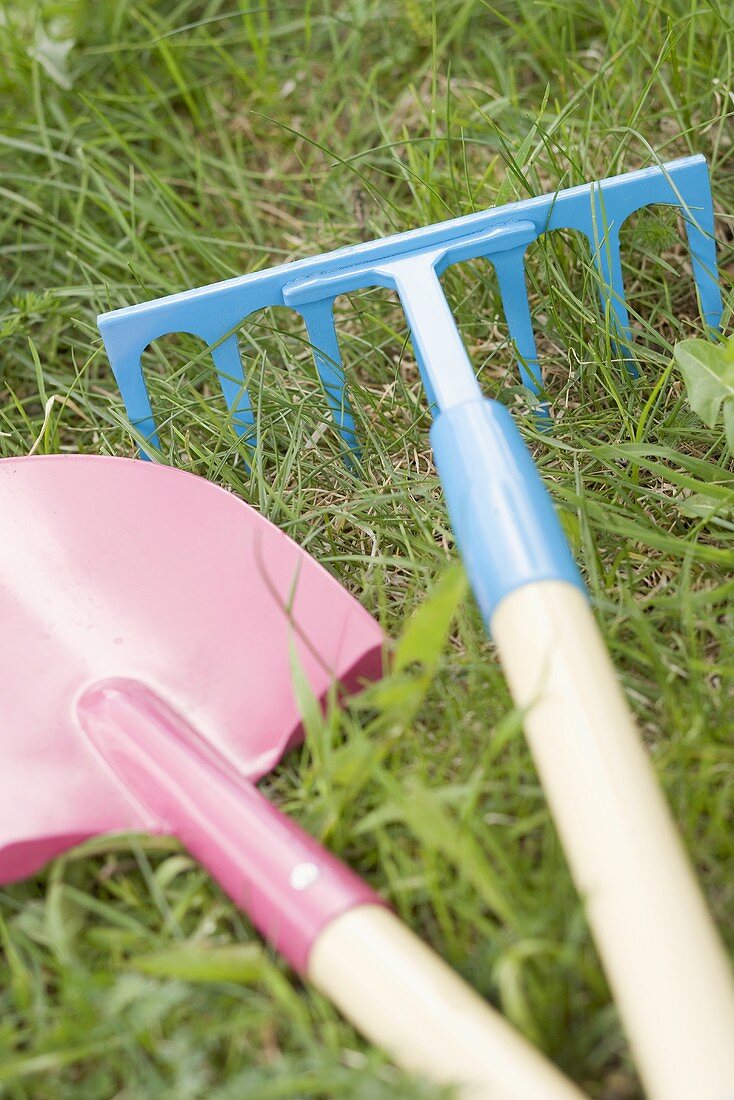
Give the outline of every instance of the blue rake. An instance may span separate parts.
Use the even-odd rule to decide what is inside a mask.
[[[581,581],[550,499],[508,410],[482,394],[439,280],[447,266],[479,257],[489,260],[495,271],[522,381],[534,395],[541,391],[541,377],[525,281],[524,252],[542,234],[559,229],[579,230],[586,237],[615,344],[628,353],[632,341],[620,260],[620,227],[633,212],[655,203],[679,208],[683,217],[703,319],[713,329],[720,325],[722,307],[717,274],[712,201],[706,162],[700,155],[527,200],[105,314],[98,322],[132,425],[153,446],[159,445],[140,358],[148,343],[170,332],[190,332],[209,345],[235,431],[254,442],[255,428],[235,331],[252,313],[268,306],[289,306],[302,315],[331,412],[347,446],[356,447],[333,315],[335,297],[366,287],[383,286],[398,292],[432,411],[431,443],[456,538],[484,619],[494,638],[516,704],[525,711],[524,727],[577,885],[587,903],[588,917],[651,1100],[715,1100],[734,1095],[734,992],[728,962],[688,864],[601,641]]]
[[[527,247],[545,233],[560,229],[575,229],[586,236],[598,281],[602,307],[620,349],[630,349],[632,341],[620,260],[620,227],[632,213],[652,203],[678,207],[683,215],[703,320],[717,329],[722,313],[713,231],[713,208],[705,159],[697,156],[518,202],[363,244],[100,315],[99,326],[130,420],[139,433],[157,448],[158,440],[140,355],[153,340],[170,333],[187,331],[209,346],[235,432],[253,443],[255,438],[254,417],[246,386],[236,331],[250,315],[268,306],[290,306],[302,316],[331,413],[347,446],[356,448],[353,417],[346,392],[333,311],[336,296],[370,286],[383,286],[397,291],[410,325],[416,355],[430,403],[439,410],[476,396],[476,382],[438,278],[448,266],[468,259],[487,258],[495,270],[510,336],[516,349],[520,379],[531,393],[538,395],[542,385],[523,264]],[[452,367],[440,365],[447,354]]]

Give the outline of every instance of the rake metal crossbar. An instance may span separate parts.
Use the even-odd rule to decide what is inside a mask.
[[[576,230],[586,237],[598,277],[603,310],[608,311],[618,343],[624,348],[632,342],[620,258],[620,227],[633,212],[652,204],[676,206],[682,211],[703,321],[718,328],[722,311],[715,252],[713,209],[706,161],[700,155],[517,202],[374,241],[364,243],[103,314],[97,321],[132,424],[154,446],[159,445],[140,355],[153,340],[174,332],[187,332],[203,340],[210,349],[235,432],[254,442],[254,421],[235,331],[253,313],[269,306],[292,306],[304,320],[317,368],[334,418],[347,445],[355,447],[354,424],[347,397],[332,307],[337,296],[370,286],[385,286],[397,292],[410,326],[415,352],[430,402],[439,411],[478,397],[480,391],[438,277],[450,265],[476,258],[488,259],[495,270],[510,337],[514,343],[522,382],[535,394],[540,390],[540,372],[525,278],[525,250],[543,234],[560,229]]]

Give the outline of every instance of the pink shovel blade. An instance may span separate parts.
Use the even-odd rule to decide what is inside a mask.
[[[65,848],[96,834],[124,830],[166,831],[166,823],[140,808],[125,793],[81,729],[77,718],[77,701],[90,686],[110,678],[129,678],[145,684],[187,717],[205,739],[246,778],[254,781],[272,768],[299,737],[301,722],[292,684],[292,652],[321,700],[336,680],[350,690],[381,673],[383,636],[378,624],[321,566],[273,525],[234,496],[197,477],[170,468],[132,460],[86,456],[43,456],[0,461],[0,621],[2,625],[0,765],[0,883],[27,876]]]

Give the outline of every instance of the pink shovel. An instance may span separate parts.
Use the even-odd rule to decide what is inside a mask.
[[[0,461],[0,613],[4,642],[0,665],[3,729],[0,744],[0,883],[27,877],[55,855],[95,834],[125,831],[176,835],[292,966],[331,998],[365,1035],[385,1048],[399,1064],[440,1081],[460,1084],[460,1096],[501,1100],[580,1100],[576,1089],[393,915],[368,886],[267,801],[254,784],[303,733],[292,682],[293,655],[321,701],[336,682],[351,690],[381,673],[384,636],[376,622],[329,574],[277,528],[232,495],[195,476],[137,461],[86,456],[41,456]]]

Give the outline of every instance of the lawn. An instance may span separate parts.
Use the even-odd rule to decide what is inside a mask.
[[[250,4],[243,0],[4,0],[0,14],[0,456],[67,451],[132,456],[136,446],[95,325],[97,313],[351,243],[699,151],[711,161],[724,296],[731,303],[734,226],[734,13],[719,0],[569,0],[353,0]],[[456,555],[428,445],[429,418],[400,308],[387,291],[368,291],[341,300],[339,322],[363,458],[359,467],[345,467],[302,332],[286,311],[270,311],[241,333],[258,412],[259,448],[249,465],[230,427],[207,352],[191,340],[167,337],[145,353],[157,413],[163,423],[161,460],[200,473],[252,502],[333,571],[396,638],[422,604],[431,655],[422,667],[391,679],[395,690],[328,716],[266,785],[273,800],[366,876],[408,922],[596,1100],[638,1100],[642,1092],[505,683],[471,597],[463,598],[447,631],[434,590]],[[551,490],[591,592],[597,616],[719,925],[734,952],[733,740],[734,477],[723,431],[705,427],[691,409],[671,352],[675,341],[703,333],[676,215],[657,209],[635,216],[624,230],[623,263],[635,328],[639,378],[630,377],[610,340],[585,251],[573,234],[554,234],[528,253],[531,299],[556,427],[540,433],[520,387],[490,267],[475,262],[450,272],[445,285],[484,389],[512,406]],[[210,1098],[439,1097],[440,1091],[398,1073],[257,940],[247,921],[174,842],[114,837],[72,851],[35,878],[0,890],[0,1095],[11,1100]]]

